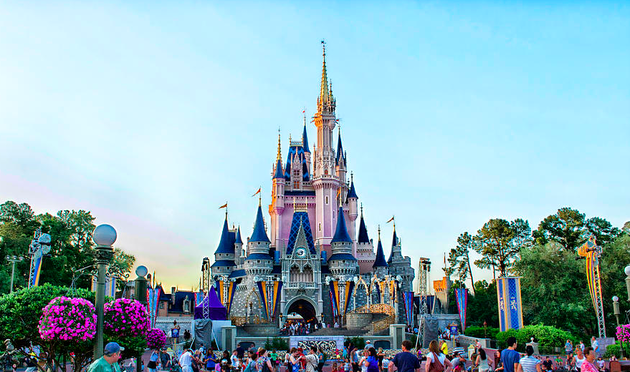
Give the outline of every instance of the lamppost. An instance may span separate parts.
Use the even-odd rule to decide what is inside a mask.
[[[144,266],[142,265],[137,268],[135,272],[137,276],[135,280],[134,294],[136,300],[146,307],[147,307],[147,281],[146,276],[149,270]],[[138,372],[142,372],[142,352],[137,356],[136,371]]]
[[[627,277],[625,278],[628,295],[628,300],[630,303],[630,265],[629,265],[625,267],[624,271]]]
[[[100,358],[103,353],[103,324],[104,308],[105,280],[107,267],[113,256],[113,251],[112,244],[116,241],[117,235],[116,231],[112,226],[105,224],[97,226],[93,233],[93,240],[96,244],[95,248],[97,259],[98,271],[96,293],[97,327],[97,340],[94,352],[94,359]]]
[[[617,296],[613,296],[612,301],[613,299],[613,311],[616,318],[617,326],[618,328],[620,325],[619,317],[620,313],[620,310],[619,299]],[[620,357],[623,358],[623,343],[624,342],[620,341]]]
[[[23,257],[19,256],[7,256],[6,260],[12,263],[11,285],[10,283],[10,293],[14,292],[13,291],[14,278],[15,268],[15,263],[23,260]]]

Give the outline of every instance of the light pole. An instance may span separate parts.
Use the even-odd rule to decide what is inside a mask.
[[[630,303],[630,265],[629,265],[625,267],[624,271],[627,277],[625,278],[628,295],[628,300]]]
[[[93,239],[96,244],[95,248],[97,259],[98,271],[96,293],[97,327],[97,340],[94,352],[94,359],[100,358],[103,354],[103,328],[104,306],[105,284],[107,267],[113,256],[113,251],[112,244],[116,241],[117,235],[116,231],[112,226],[105,224],[97,226],[93,233]]]
[[[15,268],[15,263],[23,260],[23,257],[19,256],[7,256],[6,260],[12,263],[11,285],[10,283],[10,293],[14,292],[13,291],[14,278]]]
[[[619,299],[617,296],[613,296],[612,301],[613,299],[613,311],[616,318],[617,326],[618,328],[620,325],[619,317],[620,313],[620,310]],[[623,343],[620,339],[620,358],[623,358]]]
[[[135,280],[134,294],[136,300],[146,307],[147,307],[147,281],[146,277],[148,270],[145,266],[141,265],[135,270],[137,277]],[[142,353],[141,351],[137,357],[136,370],[138,372],[142,372]]]

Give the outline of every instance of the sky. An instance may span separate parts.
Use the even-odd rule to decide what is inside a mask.
[[[457,237],[464,232],[474,233],[492,218],[525,218],[535,230],[541,220],[566,205],[621,226],[630,219],[630,2],[468,1],[464,2],[364,1],[230,1],[105,1],[3,1],[0,5],[0,201],[28,202],[38,214],[66,209],[92,211],[97,224],[108,223],[118,230],[117,246],[134,255],[166,286],[187,289],[198,286],[202,257],[211,257],[218,244],[225,212],[217,208],[228,201],[230,222],[242,227],[244,236],[250,236],[258,201],[250,196],[262,185],[263,203],[270,204],[272,170],[280,127],[285,155],[289,136],[301,137],[303,109],[309,117],[314,114],[321,76],[321,39],[326,40],[328,76],[332,80],[344,145],[370,235],[374,240],[380,223],[387,256],[391,247],[391,215],[396,215],[397,233],[416,270],[419,256],[433,260],[431,279],[441,278],[443,254],[455,246]],[[491,273],[475,269],[475,278],[491,278]],[[309,142],[315,143],[315,126],[308,126]]]

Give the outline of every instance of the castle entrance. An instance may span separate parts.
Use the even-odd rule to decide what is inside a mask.
[[[287,314],[296,313],[300,315],[304,320],[304,321],[308,323],[317,322],[317,317],[316,311],[312,304],[308,301],[303,299],[298,299],[290,305],[287,311]]]

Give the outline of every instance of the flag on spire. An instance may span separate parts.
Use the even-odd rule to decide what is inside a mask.
[[[257,195],[261,192],[261,187],[259,187],[259,189],[251,196],[253,197]]]
[[[395,217],[393,215],[392,218],[387,221],[387,223],[389,223],[393,221],[394,221]]]
[[[227,201],[225,204],[219,207],[219,209],[226,208],[227,208],[228,204]]]

